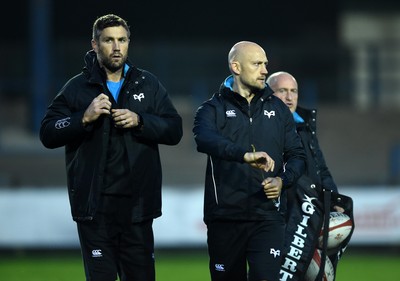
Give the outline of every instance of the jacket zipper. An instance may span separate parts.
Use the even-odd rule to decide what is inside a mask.
[[[251,109],[251,105],[249,102],[248,106],[248,110],[249,124],[249,144],[252,144],[252,122]],[[252,179],[251,176],[251,172],[249,169],[249,177],[248,175],[249,186],[251,186]],[[247,210],[249,214],[250,212],[250,206],[251,208],[250,200],[247,200]],[[248,191],[249,193],[249,189],[247,189]]]

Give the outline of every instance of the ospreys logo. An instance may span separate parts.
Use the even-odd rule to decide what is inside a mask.
[[[271,253],[274,257],[275,258],[278,256],[280,256],[280,250],[276,250],[273,248],[270,249],[270,255]]]
[[[275,116],[275,111],[274,110],[270,111],[264,110],[264,115],[268,116],[268,117],[270,120],[271,116]]]
[[[134,94],[133,96],[134,100],[139,100],[140,103],[141,101],[142,100],[140,99],[145,98],[144,93],[139,93],[141,94],[136,95],[138,94]]]

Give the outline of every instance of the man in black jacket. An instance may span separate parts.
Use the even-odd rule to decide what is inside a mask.
[[[99,17],[93,24],[92,49],[85,56],[85,66],[82,72],[69,80],[50,104],[41,124],[40,139],[46,148],[54,148],[65,146],[68,189],[72,216],[77,224],[87,280],[115,281],[119,275],[120,280],[155,280],[154,257],[153,219],[161,216],[161,183],[162,179],[160,158],[158,144],[177,145],[182,137],[182,120],[170,99],[166,90],[154,75],[147,71],[135,67],[128,61],[128,50],[130,39],[130,29],[125,20],[112,14]]]
[[[195,115],[193,131],[198,151],[208,155],[205,184],[204,219],[208,229],[207,236],[208,248],[210,259],[210,273],[213,281],[232,280],[240,281],[253,280],[277,281],[283,244],[285,221],[280,209],[280,196],[282,188],[287,188],[303,173],[305,155],[290,112],[283,102],[274,96],[272,91],[265,82],[268,73],[266,67],[268,62],[265,52],[257,43],[242,41],[234,45],[228,55],[229,66],[232,76],[228,77],[218,92],[200,106]]]
[[[292,113],[296,124],[296,129],[301,138],[307,157],[305,175],[310,178],[314,184],[337,193],[338,189],[336,184],[327,166],[321,149],[320,148],[316,132],[316,109],[307,109],[298,106],[298,85],[296,79],[291,74],[282,71],[271,74],[267,79],[267,83],[274,92],[274,94],[286,104]],[[344,212],[343,208],[334,205],[334,210]],[[295,188],[289,190],[289,199],[292,198]],[[290,209],[290,202],[288,206]]]
[[[287,193],[287,203],[283,202],[282,210],[286,213],[287,225],[285,236],[285,245],[283,253],[284,259],[280,270],[281,280],[296,281],[306,280],[308,266],[317,248],[322,252],[321,256],[328,253],[321,242],[321,228],[331,212],[347,213],[352,219],[352,205],[345,195],[338,195],[338,188],[327,166],[317,138],[316,129],[316,122],[317,118],[315,109],[306,109],[298,106],[298,85],[296,80],[291,74],[282,71],[271,74],[267,80],[267,84],[274,90],[274,95],[283,101],[291,111],[296,124],[296,129],[301,139],[306,155],[306,168],[304,173]],[[328,257],[326,254],[325,259],[330,261],[336,272],[336,266],[351,236]],[[305,213],[304,202],[310,203],[312,211]],[[324,257],[321,257],[321,265],[323,262]]]

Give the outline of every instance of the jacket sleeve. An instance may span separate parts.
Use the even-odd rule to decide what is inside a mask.
[[[280,175],[283,181],[283,187],[289,187],[295,183],[305,171],[305,163],[306,157],[304,149],[301,142],[300,136],[297,134],[294,120],[289,110],[285,111],[285,135],[284,158],[285,163],[283,171]]]
[[[179,143],[183,135],[182,120],[171,100],[166,90],[158,80],[153,80],[155,88],[154,103],[154,110],[151,111],[139,112],[142,118],[143,126],[141,130],[134,132],[140,137],[156,143],[170,145],[175,145]]]
[[[218,128],[218,123],[220,120],[218,113],[217,105],[210,102],[212,101],[206,101],[198,108],[195,114],[193,130],[194,138],[197,145],[197,151],[226,160],[235,161],[243,163],[244,161],[243,157],[246,152],[246,150],[236,144],[229,139],[220,134]]]
[[[41,122],[40,131],[39,133],[41,141],[46,148],[57,148],[78,140],[82,139],[83,137],[91,127],[89,126],[85,128],[82,123],[84,111],[80,111],[72,112],[65,96],[65,91],[69,88],[64,87],[48,107],[44,117]]]

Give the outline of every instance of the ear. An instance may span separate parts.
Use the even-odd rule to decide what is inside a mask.
[[[240,63],[236,61],[232,61],[234,62],[231,62],[231,69],[234,74],[239,75],[240,73]]]
[[[92,38],[91,43],[92,48],[97,54],[98,52],[98,46],[97,42],[93,39]]]

